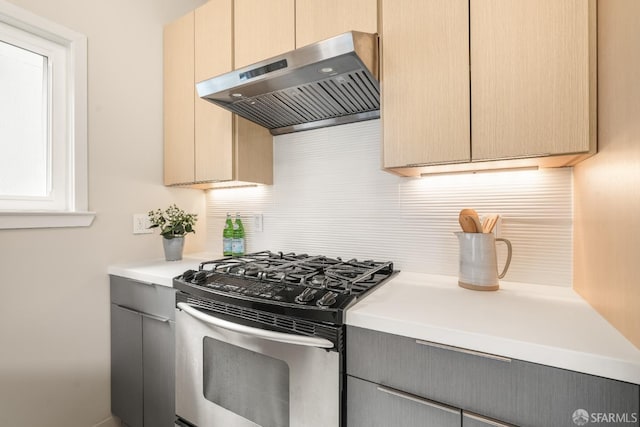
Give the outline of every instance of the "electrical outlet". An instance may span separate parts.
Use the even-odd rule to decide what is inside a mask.
[[[153,233],[153,229],[150,229],[151,224],[147,214],[133,214],[133,234],[149,234]]]
[[[254,221],[253,228],[255,232],[263,232],[263,215],[264,214],[260,213],[258,214],[254,214],[253,219]]]

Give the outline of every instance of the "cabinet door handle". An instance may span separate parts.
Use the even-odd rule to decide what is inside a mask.
[[[446,412],[460,415],[460,410],[437,403],[426,399],[422,398],[416,396],[383,386],[378,386],[377,390],[388,394],[418,403],[441,410]]]
[[[143,312],[124,306],[116,304],[114,304],[118,307],[123,310],[149,318],[163,322],[169,322],[172,320],[171,319]]]
[[[481,357],[494,360],[510,363],[512,359],[505,357],[496,355],[477,351],[447,345],[426,341],[420,340],[416,340],[416,344],[423,345],[457,352]]]
[[[155,315],[144,312],[140,312],[141,315],[148,318],[162,322],[163,322],[167,323],[171,321],[171,319]]]
[[[475,414],[464,411],[463,412],[463,416],[464,418],[468,418],[479,421],[487,425],[495,427],[513,427],[513,425],[504,423]]]

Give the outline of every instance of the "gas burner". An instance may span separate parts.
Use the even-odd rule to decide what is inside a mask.
[[[311,284],[314,285],[322,287],[326,287],[328,281],[327,277],[321,274],[316,274],[311,280]]]
[[[339,292],[348,290],[349,281],[339,278],[335,277],[325,270],[324,274],[318,274],[314,276],[311,280],[310,285],[314,287],[333,289]]]

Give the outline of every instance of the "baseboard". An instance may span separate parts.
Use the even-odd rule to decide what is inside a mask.
[[[91,427],[122,427],[125,425],[116,417],[111,416],[106,419],[98,423]]]

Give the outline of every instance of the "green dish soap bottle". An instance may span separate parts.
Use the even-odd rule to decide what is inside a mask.
[[[235,221],[233,225],[232,255],[233,256],[241,256],[245,255],[245,234],[242,222],[240,218],[240,214],[236,213]]]
[[[232,256],[232,244],[234,231],[234,227],[232,221],[231,214],[227,213],[225,224],[223,231],[223,256]]]

